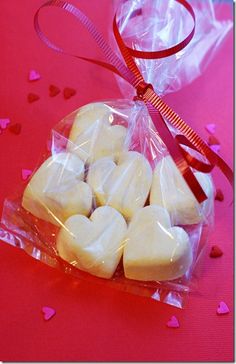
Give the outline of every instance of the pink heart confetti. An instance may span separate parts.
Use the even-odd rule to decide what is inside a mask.
[[[31,175],[32,174],[32,170],[24,169],[22,169],[22,178],[23,180],[27,180]]]
[[[210,124],[206,124],[205,128],[207,132],[209,132],[211,134],[215,134],[216,128],[216,124],[212,123],[208,123]]]
[[[10,119],[6,118],[0,118],[0,128],[2,129],[6,129],[8,125],[9,123],[10,125]]]
[[[178,319],[174,316],[170,317],[172,318],[167,322],[167,327],[172,328],[179,328],[180,324],[179,326],[179,322]]]
[[[215,153],[219,153],[220,151],[221,146],[219,145],[211,145],[210,147]]]
[[[228,314],[230,311],[226,303],[222,301],[221,301],[218,306],[217,310],[217,314],[220,315]]]
[[[40,79],[41,77],[39,73],[35,70],[30,70],[29,75],[29,81],[35,81]]]
[[[56,310],[50,307],[44,306],[43,308],[42,306],[42,311],[44,315],[44,318],[46,321],[51,319],[56,313]]]

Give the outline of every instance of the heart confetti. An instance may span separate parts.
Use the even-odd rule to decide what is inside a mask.
[[[27,180],[31,175],[32,174],[32,170],[24,169],[22,169],[22,178],[23,180]]]
[[[37,94],[29,93],[27,98],[29,103],[32,103],[40,99],[40,98]]]
[[[223,251],[216,245],[215,245],[213,246],[212,246],[209,256],[212,258],[217,258],[222,256],[223,255]]]
[[[17,124],[14,124],[9,127],[9,131],[14,134],[17,135],[19,135],[21,132],[22,127],[20,123],[15,123]]]
[[[65,99],[69,99],[70,98],[76,94],[76,90],[72,88],[65,88],[63,92],[63,93]]]
[[[6,118],[0,118],[0,128],[2,129],[6,129],[7,127],[10,123],[10,119]]]
[[[210,145],[210,147],[215,153],[219,153],[220,149],[220,145]]]
[[[229,313],[230,311],[226,303],[222,301],[218,304],[217,310],[218,311],[216,311],[218,315],[224,315]]]
[[[44,315],[44,319],[47,321],[51,319],[56,313],[56,310],[50,307],[44,306],[43,308],[42,306],[42,311]]]
[[[209,132],[211,134],[215,134],[216,128],[216,124],[212,123],[208,123],[210,124],[206,124],[205,128],[207,132]]]
[[[50,97],[54,97],[58,95],[61,91],[60,90],[57,86],[53,85],[50,85],[49,88],[49,95]]]
[[[35,81],[40,79],[41,77],[39,73],[35,70],[30,70],[29,75],[29,81]]]
[[[224,195],[221,189],[216,189],[215,200],[222,202],[224,199]]]
[[[208,139],[208,145],[211,145],[209,146],[214,145],[220,145],[220,143],[218,139],[213,135],[210,135]]]
[[[174,316],[170,317],[172,318],[167,322],[167,327],[172,328],[179,328],[180,324],[179,326],[179,322],[178,319]]]

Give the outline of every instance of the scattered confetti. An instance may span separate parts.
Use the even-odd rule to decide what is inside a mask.
[[[221,315],[228,314],[230,311],[226,303],[222,301],[221,301],[218,306],[217,311],[216,311],[218,315]]]
[[[214,134],[216,130],[216,124],[212,123],[208,124],[206,124],[205,128],[207,132],[211,133],[209,134]]]
[[[222,256],[223,255],[223,251],[216,245],[215,245],[213,246],[212,246],[209,256],[212,258],[217,258]]]
[[[49,95],[50,97],[54,97],[58,95],[61,91],[60,90],[57,86],[53,85],[50,85],[49,88]]]
[[[56,310],[50,307],[44,306],[43,308],[42,306],[42,311],[44,315],[44,319],[47,321],[51,319],[56,313]]]
[[[167,322],[167,327],[172,328],[179,328],[180,324],[179,326],[179,322],[178,319],[174,316],[170,317],[172,318]]]
[[[222,202],[224,199],[224,195],[221,189],[216,189],[215,200]]]
[[[0,128],[2,129],[6,129],[8,125],[9,123],[10,125],[10,119],[6,118],[0,118]]]
[[[31,175],[32,174],[32,170],[24,169],[22,169],[22,178],[23,180],[27,180]]]
[[[219,153],[220,149],[220,145],[210,145],[210,147],[215,153]]]
[[[209,146],[214,145],[220,145],[220,143],[218,139],[213,135],[210,135],[208,139],[208,145],[211,145]]]
[[[70,98],[76,94],[76,90],[72,88],[65,88],[63,92],[63,93],[65,99],[69,99]]]
[[[35,81],[40,79],[41,77],[39,73],[35,70],[30,70],[29,75],[29,81]]]
[[[14,134],[17,135],[19,135],[21,132],[22,127],[20,123],[14,123],[16,124],[12,124],[9,128],[9,131]]]
[[[37,94],[29,93],[27,98],[29,103],[32,103],[40,99],[40,98]]]

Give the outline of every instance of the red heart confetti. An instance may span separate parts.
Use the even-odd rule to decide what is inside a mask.
[[[218,139],[213,135],[210,135],[208,139],[208,145],[211,145],[209,146],[214,145],[220,145],[220,143]]]
[[[210,124],[206,124],[205,128],[207,132],[211,133],[209,134],[214,134],[216,130],[216,124],[212,123],[208,123]]]
[[[17,135],[19,135],[21,131],[22,127],[20,123],[16,123],[14,124],[9,127],[9,131],[14,134]]]
[[[218,311],[216,311],[218,315],[224,315],[229,313],[230,311],[226,303],[222,301],[218,304],[217,310]]]
[[[51,319],[56,313],[56,310],[50,307],[44,306],[43,308],[42,306],[42,311],[44,315],[44,319],[47,321]]]
[[[216,245],[215,245],[213,246],[212,246],[209,256],[212,258],[217,258],[222,256],[223,255],[223,251]]]
[[[26,169],[22,169],[22,173],[20,174],[22,174],[22,178],[23,180],[27,180],[31,175],[32,174],[32,170]]]
[[[220,151],[220,145],[210,145],[210,147],[215,153],[219,153]]]
[[[58,95],[60,93],[60,89],[56,86],[54,85],[50,85],[49,88],[49,95],[50,97],[54,97]]]
[[[29,103],[32,103],[40,99],[40,98],[37,94],[29,93],[27,98]]]
[[[28,81],[35,81],[40,79],[41,77],[39,73],[35,70],[30,70],[28,79],[30,80]]]
[[[179,328],[180,324],[179,326],[179,322],[178,319],[174,316],[170,317],[172,318],[167,322],[167,327],[172,328]]]
[[[76,94],[76,90],[72,88],[65,88],[63,92],[63,93],[65,99],[69,99],[70,98]]]
[[[7,127],[10,123],[10,119],[8,118],[0,118],[0,128],[2,129],[6,129]]]
[[[221,189],[216,189],[215,200],[222,202],[224,199],[224,195]]]

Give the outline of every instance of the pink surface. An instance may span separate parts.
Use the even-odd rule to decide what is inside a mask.
[[[189,297],[184,311],[151,300],[84,282],[80,282],[29,257],[23,252],[0,241],[0,283],[1,287],[0,314],[0,360],[5,361],[233,361],[233,223],[232,192],[228,182],[215,170],[214,177],[216,186],[224,191],[225,201],[216,203],[215,227],[210,237],[209,252],[211,245],[218,245],[225,252],[221,258],[213,259],[206,257],[204,275],[199,284],[198,291]],[[12,123],[22,123],[22,132],[18,137],[7,130],[0,135],[0,159],[1,177],[0,204],[21,182],[22,169],[33,169],[45,145],[51,127],[64,116],[80,106],[91,101],[121,97],[113,76],[104,70],[70,58],[58,55],[46,48],[38,39],[33,30],[33,15],[43,0],[2,1],[0,16],[1,31],[0,52],[1,56],[0,79],[0,119],[9,117]],[[180,92],[166,97],[170,105],[204,137],[209,137],[203,125],[216,122],[216,136],[221,142],[221,154],[232,167],[233,161],[233,40],[231,32],[204,75]],[[90,39],[72,20],[64,35],[61,30],[66,21],[58,14],[59,22],[51,20],[49,33],[56,40],[63,38],[63,42],[83,54],[99,56],[99,50],[88,47]],[[106,35],[106,26],[103,21],[109,17],[111,0],[80,0],[81,7]],[[62,93],[53,98],[49,97],[49,84],[57,85],[62,91],[65,87],[77,88],[77,95],[68,100],[64,100]],[[44,306],[53,307],[57,313],[50,321],[45,321],[41,311]],[[220,301],[226,302],[231,312],[221,316],[215,314]],[[181,326],[177,329],[169,329],[166,324],[172,316],[176,316]],[[27,77],[32,68],[42,75],[39,81],[29,82]],[[222,8],[222,18],[233,18],[230,4]],[[38,94],[41,99],[29,105],[27,101],[28,92]],[[78,42],[74,48],[69,40],[71,33]]]

